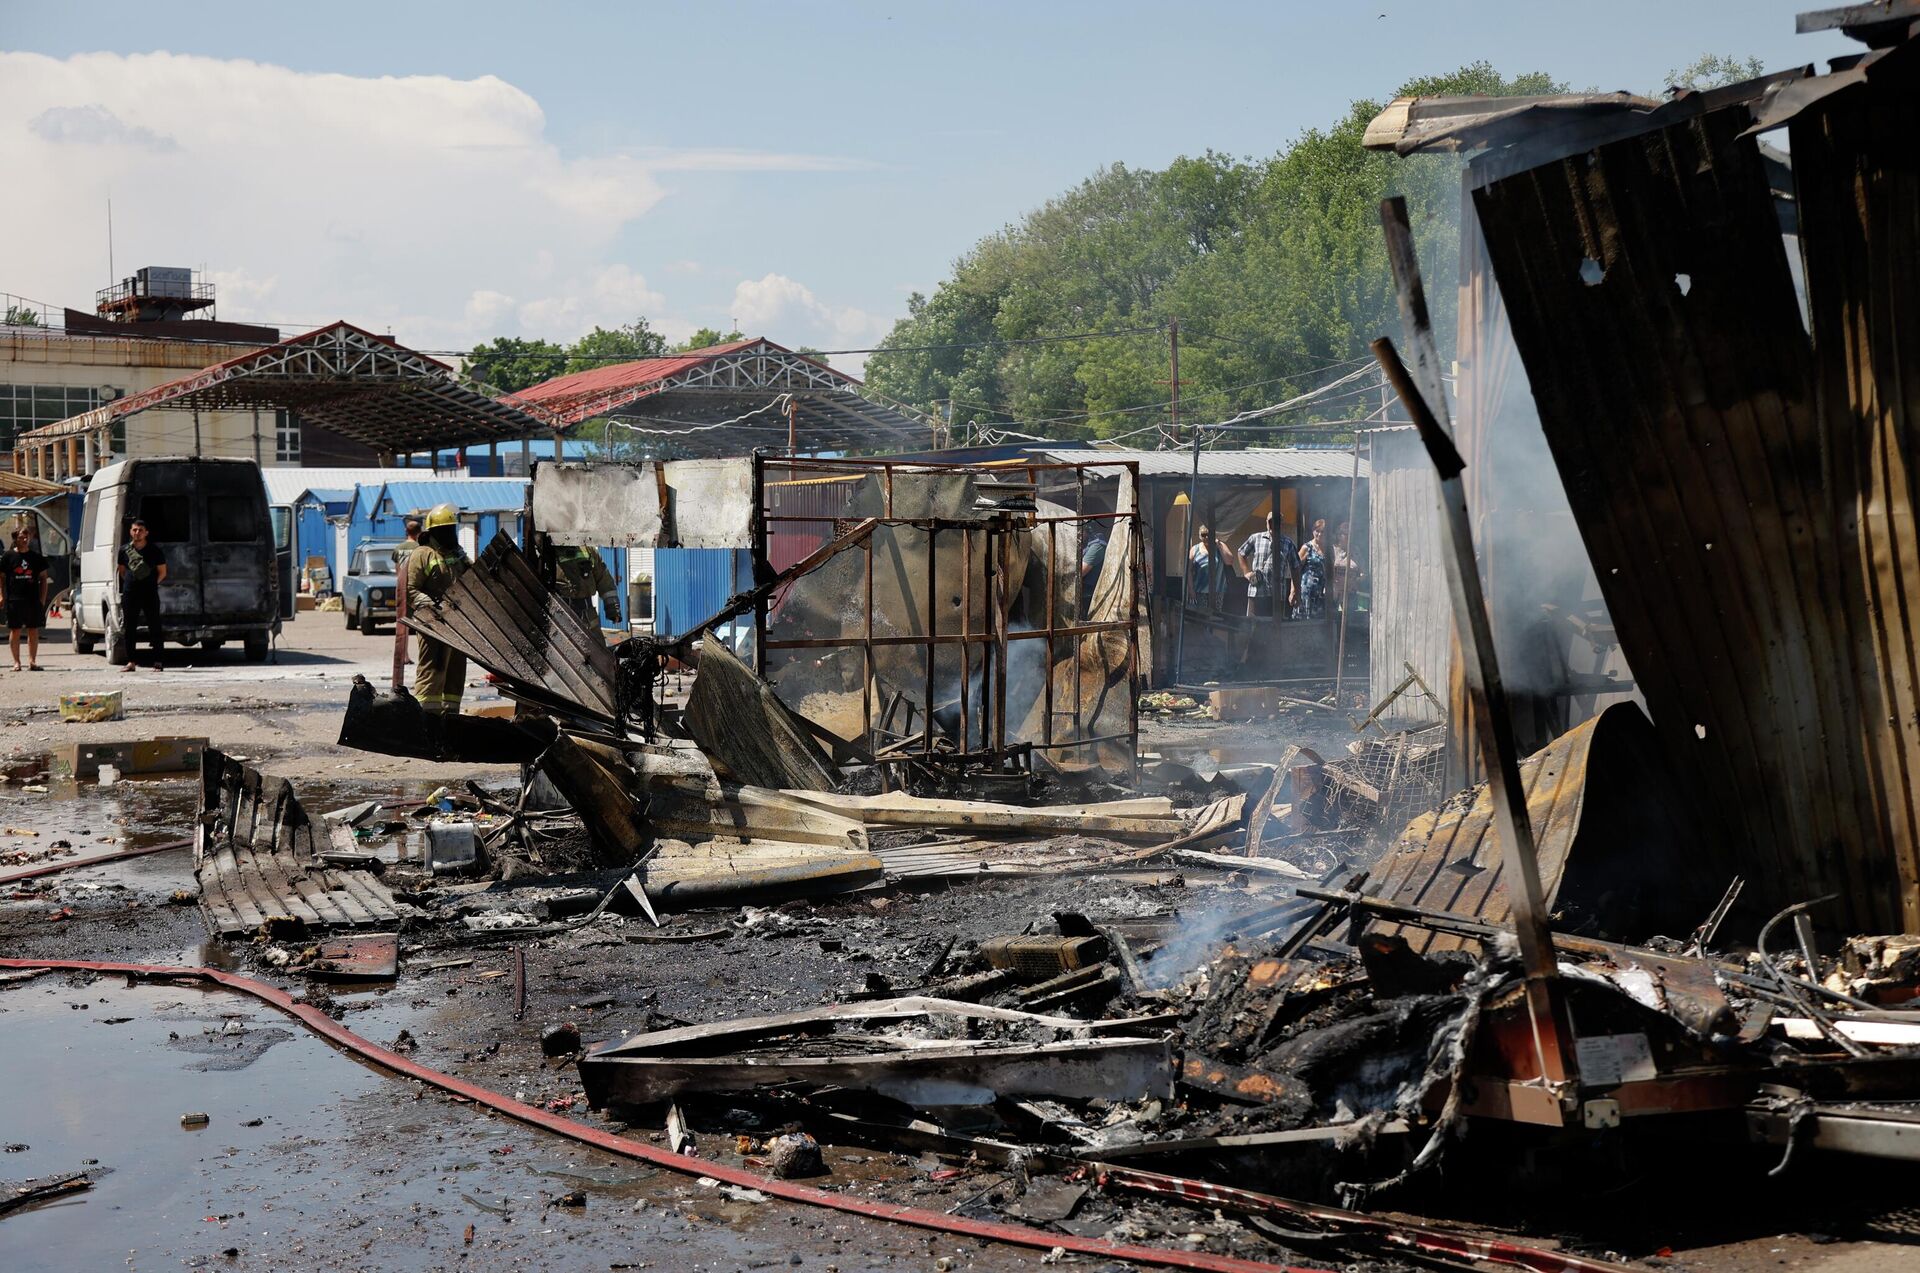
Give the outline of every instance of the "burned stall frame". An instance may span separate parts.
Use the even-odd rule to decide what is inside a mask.
[[[894,763],[942,761],[947,767],[1031,771],[1032,752],[1054,753],[1107,744],[1124,744],[1131,773],[1138,737],[1137,702],[1142,683],[1138,625],[1142,618],[1140,493],[1137,464],[1127,461],[1032,461],[990,466],[872,458],[823,458],[757,455],[754,459],[755,516],[751,548],[756,578],[774,577],[768,546],[776,528],[814,528],[833,541],[845,519],[822,513],[783,513],[770,507],[769,484],[817,478],[879,476],[881,515],[871,519],[874,528],[897,527],[927,532],[918,577],[935,580],[940,532],[958,532],[962,557],[959,631],[939,632],[938,609],[928,596],[925,632],[875,634],[875,535],[867,534],[855,550],[864,557],[856,634],[780,639],[769,635],[770,598],[762,594],[755,606],[756,666],[767,676],[769,654],[800,650],[860,650],[862,663],[861,738],[884,774]],[[1085,621],[1058,612],[1056,576],[1061,525],[1126,531],[1131,546],[1117,618]],[[949,474],[971,476],[989,485],[1036,492],[1049,474],[1072,480],[1072,513],[1058,516],[1032,508],[1011,508],[976,517],[898,515],[895,502],[896,475]],[[1126,727],[1120,732],[1086,735],[1082,659],[1073,656],[1071,731],[1058,735],[1055,681],[1059,644],[1108,634],[1124,636],[1127,680]],[[1027,630],[1010,631],[1007,624],[1009,556],[1014,533],[1046,528],[1047,583],[1044,622]],[[917,734],[883,742],[893,703],[875,719],[876,649],[918,646],[923,652],[920,697],[906,702],[921,723]],[[1008,719],[1007,691],[1010,643],[1044,640],[1048,652],[1038,738],[1016,738]],[[936,753],[936,650],[954,644],[961,648],[958,751]],[[1132,495],[1131,511],[1088,511],[1087,482],[1118,479]],[[976,558],[981,565],[986,623],[975,631],[973,619]],[[973,734],[974,705],[970,699],[976,649],[980,659],[980,738]]]

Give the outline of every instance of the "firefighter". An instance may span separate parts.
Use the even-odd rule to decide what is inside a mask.
[[[565,600],[591,632],[601,633],[600,619],[593,604],[596,594],[604,604],[607,622],[617,627],[621,622],[621,610],[617,584],[599,552],[587,547],[569,546],[556,549],[554,555],[554,592]]]
[[[468,565],[457,540],[457,511],[452,504],[442,504],[427,512],[419,545],[407,555],[404,567],[407,611],[417,614],[437,604]],[[458,714],[463,693],[467,661],[464,654],[422,632],[417,632],[416,667],[412,693],[427,713],[438,715]]]

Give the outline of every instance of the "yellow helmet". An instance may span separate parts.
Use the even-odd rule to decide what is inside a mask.
[[[452,503],[444,503],[433,508],[426,514],[423,524],[423,530],[430,530],[440,527],[449,527],[457,524],[457,509]]]

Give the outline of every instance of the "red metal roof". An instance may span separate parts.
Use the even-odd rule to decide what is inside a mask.
[[[511,396],[530,402],[550,404],[590,395],[595,396],[644,387],[690,369],[714,357],[740,351],[762,342],[755,339],[743,339],[684,353],[609,365],[554,378],[526,388]]]
[[[843,388],[856,390],[861,382],[817,360],[800,355],[765,338],[747,338],[672,355],[609,365],[554,378],[501,398],[502,402],[571,422],[600,414],[673,387],[675,379],[722,358],[743,354],[775,356],[793,362],[808,364]]]

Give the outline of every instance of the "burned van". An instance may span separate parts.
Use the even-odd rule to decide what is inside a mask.
[[[258,464],[241,459],[142,458],[109,465],[93,473],[86,491],[79,548],[80,564],[73,608],[74,646],[85,654],[104,641],[111,663],[128,662],[131,643],[122,621],[116,559],[134,518],[146,522],[151,540],[163,549],[168,574],[159,591],[162,634],[167,641],[216,649],[228,641],[241,642],[247,660],[264,660],[281,622],[281,574],[276,534]]]

